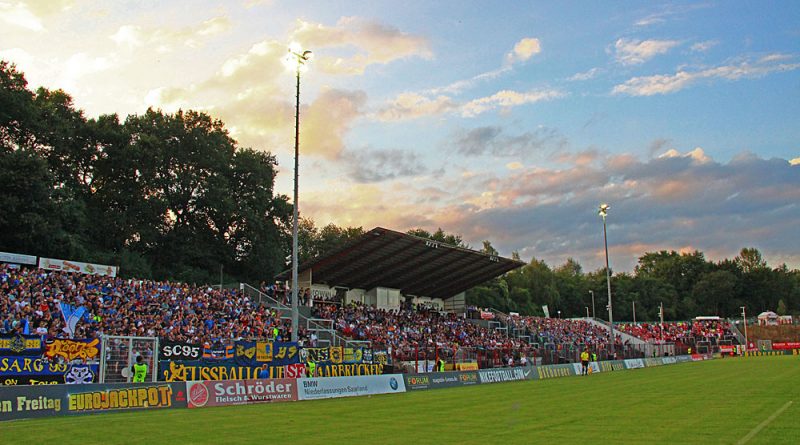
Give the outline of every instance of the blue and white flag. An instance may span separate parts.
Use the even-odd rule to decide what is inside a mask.
[[[71,339],[74,335],[75,329],[79,321],[86,311],[86,308],[82,306],[77,308],[75,308],[70,305],[66,303],[61,302],[60,305],[61,312],[65,322],[66,326],[63,330],[68,333]]]

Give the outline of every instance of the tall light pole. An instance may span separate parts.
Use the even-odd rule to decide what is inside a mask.
[[[633,324],[636,325],[636,316],[635,301],[632,301],[633,319]]]
[[[586,316],[587,320],[589,317],[590,319],[589,308],[588,306],[584,307],[586,308]]]
[[[665,343],[664,330],[664,315],[663,302],[661,302],[659,306],[660,327],[662,343]]]
[[[592,305],[592,318],[595,318],[595,305],[594,294],[593,290],[589,290],[590,295],[591,293]]]
[[[300,78],[301,72],[306,70],[307,66],[305,62],[309,61],[312,53],[309,50],[303,51],[298,44],[292,44],[289,48],[289,53],[285,60],[286,65],[294,68],[296,75],[296,100],[294,162],[294,185],[293,208],[293,234],[292,257],[292,327],[291,342],[298,342],[299,319],[298,298],[299,300],[298,265],[298,181],[299,157],[299,123],[300,101]]]
[[[598,214],[602,217],[603,222],[605,255],[607,281],[608,301],[609,325],[611,336],[610,345],[612,353],[612,359],[615,349],[615,334],[613,324],[613,314],[612,299],[610,279],[610,274],[607,239],[606,219],[607,213],[610,208],[608,204],[604,203],[599,206],[599,210]]]
[[[747,330],[746,314],[746,310],[745,306],[741,306],[742,312],[742,314],[744,326],[745,334],[745,354],[743,355],[747,356],[747,352],[749,347],[749,344]]]

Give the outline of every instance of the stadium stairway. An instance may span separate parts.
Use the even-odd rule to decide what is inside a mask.
[[[298,310],[300,326],[304,326],[310,332],[316,333],[317,337],[317,343],[320,345],[352,347],[369,342],[349,340],[337,334],[333,325],[332,320],[318,319],[313,318],[312,308],[305,306],[299,306]],[[292,307],[285,305],[254,287],[246,283],[239,283],[239,289],[257,303],[264,305],[271,309],[275,309],[284,314],[282,318],[291,318]]]
[[[639,338],[615,329],[616,335],[620,336],[623,341],[633,345],[641,345],[644,347],[649,344],[643,340]],[[587,318],[580,318],[594,325],[608,329],[608,324],[591,317]],[[647,351],[648,353],[651,351]]]

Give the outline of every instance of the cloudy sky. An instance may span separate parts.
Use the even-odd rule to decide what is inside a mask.
[[[758,247],[771,263],[800,267],[800,3],[787,1],[619,2],[362,1],[196,0],[186,1],[0,0],[0,58],[17,63],[33,87],[64,88],[89,117],[110,113],[133,114],[155,107],[171,112],[181,108],[201,109],[223,120],[241,145],[276,153],[280,164],[278,191],[292,195],[294,76],[281,62],[293,40],[315,55],[302,80],[301,113],[300,211],[321,226],[328,223],[405,230],[415,227],[461,234],[475,248],[488,238],[504,256],[518,250],[525,261],[535,256],[555,266],[573,256],[591,271],[603,263],[602,223],[596,211],[599,202],[611,203],[608,232],[613,269],[631,271],[641,253],[662,249],[701,250],[712,260],[735,256],[741,247]]]

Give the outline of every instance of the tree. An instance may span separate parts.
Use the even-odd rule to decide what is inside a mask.
[[[767,267],[767,263],[763,258],[759,250],[755,248],[743,248],[735,259],[736,262],[744,273],[752,273]]]
[[[780,299],[778,302],[776,313],[779,315],[784,316],[782,315],[787,315],[787,309],[786,305],[783,300],[784,299]]]
[[[729,304],[737,293],[737,280],[736,276],[729,272],[724,270],[717,270],[703,275],[695,284],[692,293],[698,309],[706,315],[730,316],[735,314],[735,307]]]

